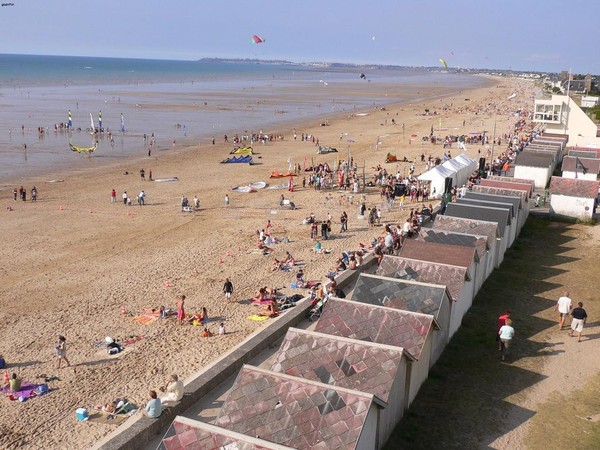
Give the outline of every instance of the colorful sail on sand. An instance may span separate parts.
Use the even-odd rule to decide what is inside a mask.
[[[72,120],[72,114],[70,109],[68,112],[68,119],[67,128],[70,129],[73,127]]]
[[[72,151],[79,153],[86,153],[90,154],[94,152],[96,149],[98,145],[98,141],[96,141],[94,145],[90,147],[79,147],[72,144],[71,140],[69,140],[69,146]]]

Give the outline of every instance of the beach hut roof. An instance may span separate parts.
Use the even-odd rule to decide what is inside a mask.
[[[449,216],[494,222],[498,224],[498,232],[500,237],[504,237],[505,226],[510,225],[510,210],[506,208],[496,208],[492,207],[476,206],[469,204],[450,203],[448,204],[444,215]]]
[[[411,356],[418,360],[424,348],[428,336],[433,328],[439,328],[433,316],[429,315],[362,303],[344,299],[329,299],[317,323],[315,330],[317,332],[372,342],[391,345],[404,348]]]
[[[385,407],[386,403],[371,394],[361,392],[245,365],[240,371],[215,421],[215,425],[237,432],[253,436],[297,449],[311,449],[318,443],[325,448],[336,448],[340,440],[346,442],[349,448],[355,448],[357,444],[369,412],[374,405]],[[312,423],[311,427],[302,426],[308,422]]]
[[[388,403],[391,389],[403,357],[413,360],[409,353],[402,348],[373,342],[369,342],[294,328],[290,327],[275,357],[270,370],[303,378],[372,394]]]
[[[596,174],[600,173],[600,159],[579,157],[565,156],[562,162],[562,171]]]
[[[405,280],[361,273],[355,285],[351,295],[351,300],[364,303],[432,315],[437,318],[444,301],[450,301],[450,294],[446,286],[438,285],[410,280]]]
[[[458,217],[454,217],[441,215],[437,215],[433,223],[433,229],[438,230],[445,230],[455,232],[460,232],[468,234],[480,235],[484,235],[488,237],[488,241],[490,245],[499,237],[498,224],[493,222]]]
[[[469,268],[475,263],[480,261],[476,248],[473,246],[459,246],[436,242],[430,242],[423,240],[409,239],[405,241],[400,250],[399,256],[414,259],[419,259],[427,261]]]
[[[428,242],[444,244],[456,246],[462,246],[475,248],[480,259],[481,259],[489,248],[488,240],[487,236],[477,235],[471,235],[463,233],[444,230],[440,230],[429,228],[421,228],[416,238],[416,239]]]
[[[597,181],[565,178],[553,176],[551,180],[549,190],[551,194],[561,195],[573,197],[586,198],[596,198],[598,194],[599,183]]]

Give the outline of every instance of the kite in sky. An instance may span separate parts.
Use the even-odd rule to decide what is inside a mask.
[[[443,65],[445,69],[448,69],[448,66],[446,62],[443,58],[439,58],[439,62]]]
[[[265,39],[257,35],[253,35],[252,37],[252,41],[250,41],[254,44],[258,44],[266,42],[265,41]]]

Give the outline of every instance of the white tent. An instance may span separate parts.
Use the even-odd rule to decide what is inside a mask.
[[[445,182],[446,178],[451,178],[454,186],[456,182],[457,177],[457,173],[450,170],[445,167],[441,166],[436,166],[416,178],[421,181],[431,181],[430,192],[430,197],[435,198],[439,197],[444,193],[445,189]]]
[[[452,159],[462,166],[459,172],[459,178],[457,181],[457,185],[461,185],[466,183],[470,175],[478,169],[478,165],[476,161],[463,154],[459,154],[456,158]]]

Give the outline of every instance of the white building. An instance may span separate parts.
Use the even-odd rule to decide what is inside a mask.
[[[551,195],[550,200],[550,213],[555,215],[574,218],[587,221],[591,220],[594,212],[595,201],[598,195],[598,182],[594,181],[556,177],[552,177],[549,190]]]
[[[566,178],[586,180],[596,181],[598,174],[600,171],[600,159],[593,158],[575,157],[568,156],[563,158],[562,167],[562,177]]]
[[[570,146],[592,147],[596,148],[600,147],[600,138],[598,135],[598,127],[572,99],[565,95],[552,95],[552,98],[548,100],[535,100],[534,113],[533,122],[543,124],[547,132],[568,135],[569,137],[568,141]]]
[[[581,107],[584,108],[592,108],[596,106],[600,101],[600,97],[592,96],[582,96],[581,101]]]

